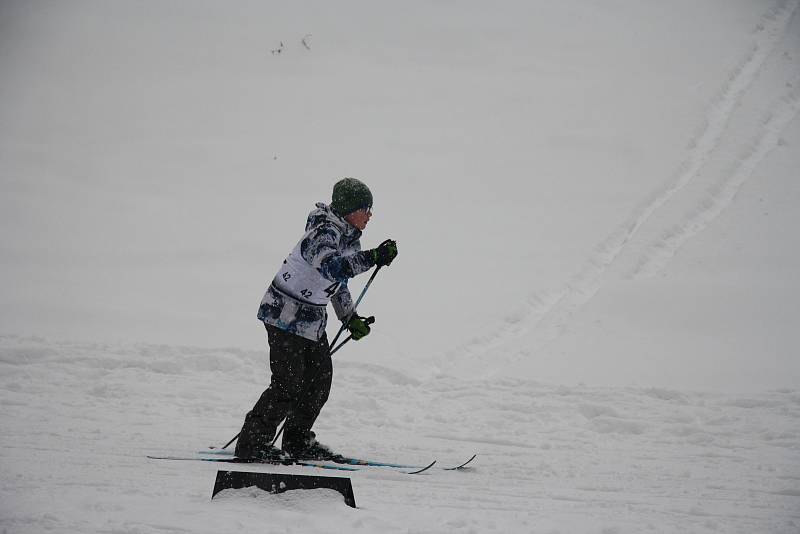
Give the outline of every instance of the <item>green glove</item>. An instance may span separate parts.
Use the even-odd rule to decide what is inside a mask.
[[[389,266],[393,260],[398,254],[397,243],[393,240],[387,239],[376,248],[370,250],[373,260],[378,267]]]
[[[353,339],[357,341],[366,336],[370,333],[370,329],[369,324],[374,321],[374,318],[366,318],[355,315],[349,322],[347,327]]]

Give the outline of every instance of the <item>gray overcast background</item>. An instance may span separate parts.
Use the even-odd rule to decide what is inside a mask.
[[[796,386],[798,379],[798,182],[800,129],[796,118],[797,16],[774,30],[760,18],[762,7],[738,0],[735,9],[721,9],[712,2],[625,8],[586,2],[577,13],[544,3],[506,2],[488,11],[483,2],[377,5],[373,2],[317,3],[205,2],[3,1],[0,15],[0,334],[86,342],[125,342],[266,349],[266,339],[254,316],[261,295],[280,262],[299,238],[307,213],[341,176],[356,176],[371,185],[376,212],[362,242],[371,247],[392,236],[399,242],[400,258],[378,278],[360,311],[379,318],[370,339],[348,349],[347,358],[423,373],[512,374],[559,383],[635,384],[706,389],[757,389]],[[625,14],[656,10],[646,27],[628,25]],[[680,16],[691,5],[696,21]]]

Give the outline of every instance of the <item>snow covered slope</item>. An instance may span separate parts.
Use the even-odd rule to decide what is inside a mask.
[[[358,0],[339,2],[46,2],[0,1],[0,500],[1,532],[533,532],[590,533],[689,532],[795,533],[800,531],[800,445],[799,272],[800,12],[798,0],[610,1],[405,2],[395,5]],[[322,441],[343,452],[416,463],[435,458],[445,465],[481,454],[471,472],[435,471],[414,478],[378,468],[353,474],[358,511],[329,494],[237,497],[209,502],[215,465],[147,461],[146,453],[184,454],[231,437],[268,379],[265,335],[254,314],[265,286],[297,239],[308,211],[346,174],[363,178],[375,193],[375,214],[363,241],[367,247],[395,237],[402,253],[377,279],[360,310],[378,319],[371,336],[336,355],[334,390],[317,426]]]
[[[3,2],[0,11],[0,242],[0,332],[80,341],[139,342],[260,349],[265,343],[254,312],[267,283],[294,243],[312,203],[329,198],[331,185],[342,175],[359,176],[375,190],[375,215],[363,242],[370,247],[390,236],[398,240],[402,258],[378,280],[363,308],[379,320],[372,342],[350,348],[348,359],[416,371],[419,378],[441,371],[475,377],[487,372],[486,354],[498,370],[554,382],[726,389],[788,387],[800,380],[795,348],[798,248],[789,244],[798,226],[796,169],[798,40],[797,1],[726,0],[657,2],[574,0],[562,3],[509,1],[490,9],[482,2],[408,2],[390,7],[367,2],[241,3],[234,9],[212,0],[185,4]],[[420,316],[435,318],[436,328],[420,328]]]
[[[278,497],[248,492],[210,502],[217,464],[147,460],[146,453],[186,454],[235,434],[243,410],[260,392],[264,356],[259,352],[145,345],[56,344],[37,339],[4,337],[0,339],[0,399],[3,415],[0,452],[3,480],[0,490],[0,531],[12,533],[56,532],[451,532],[634,533],[647,532],[738,533],[796,532],[800,526],[800,394],[797,390],[754,395],[703,394],[653,388],[606,388],[551,386],[522,379],[435,379],[423,381],[376,365],[338,363],[334,393],[317,426],[318,433],[332,448],[361,455],[416,463],[436,459],[447,465],[479,452],[474,468],[459,473],[435,470],[414,477],[379,468],[351,474],[358,510],[347,508],[338,493],[287,494]],[[319,474],[318,469],[249,467],[243,469]]]
[[[800,287],[796,280],[800,259],[797,253],[800,151],[788,148],[800,140],[800,60],[800,20],[795,2],[784,2],[767,11],[748,37],[749,44],[719,86],[719,90],[699,117],[699,128],[682,157],[673,164],[674,177],[632,209],[626,220],[588,255],[582,267],[552,290],[524,293],[522,303],[490,332],[450,351],[440,367],[483,369],[488,358],[498,363],[494,373],[518,376],[535,368],[540,379],[556,382],[571,381],[638,384],[667,384],[700,389],[759,390],[771,387],[796,387],[800,382],[800,361],[797,357]]]

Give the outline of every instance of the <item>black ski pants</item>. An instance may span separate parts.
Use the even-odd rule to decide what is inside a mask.
[[[327,337],[315,342],[279,329],[271,325],[266,325],[270,352],[271,383],[246,417],[237,445],[237,455],[248,455],[259,450],[266,450],[268,444],[272,442],[280,422],[286,418],[283,436],[283,447],[289,449],[291,444],[304,442],[329,395],[333,372]]]

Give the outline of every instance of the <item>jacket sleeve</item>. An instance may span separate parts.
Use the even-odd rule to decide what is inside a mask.
[[[343,283],[349,279],[370,269],[375,263],[371,255],[363,251],[359,251],[349,255],[342,255],[338,247],[340,236],[338,231],[331,225],[323,225],[304,239],[301,245],[301,254],[306,261],[320,272],[322,276],[331,281]]]
[[[346,282],[340,286],[340,287],[336,294],[331,299],[334,310],[338,318],[343,322],[354,310],[353,301]]]

